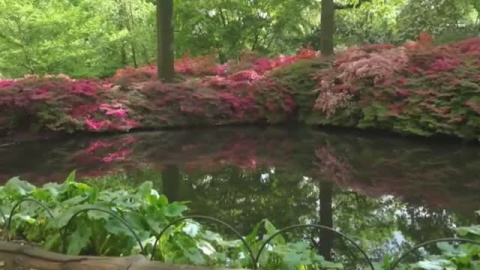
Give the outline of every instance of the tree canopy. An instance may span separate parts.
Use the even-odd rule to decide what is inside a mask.
[[[20,77],[26,74],[50,74],[63,73],[73,77],[106,77],[111,75],[119,68],[127,66],[139,66],[156,61],[156,0],[0,0],[0,77]],[[320,49],[321,0],[174,0],[175,54],[178,58],[187,52],[193,55],[214,54],[221,62],[234,59],[246,51],[255,51],[261,55],[289,54],[301,47],[310,45]],[[335,11],[335,46],[340,47],[366,43],[381,42],[401,43],[415,38],[422,32],[428,32],[434,35],[439,43],[478,35],[480,0],[334,0]]]

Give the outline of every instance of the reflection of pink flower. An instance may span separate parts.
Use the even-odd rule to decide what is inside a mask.
[[[95,141],[91,143],[90,144],[88,148],[87,147],[87,152],[91,153],[99,149],[111,147],[112,145],[113,144],[102,141]]]
[[[102,157],[103,162],[109,163],[110,162],[116,162],[125,160],[127,156],[131,153],[131,150],[130,150],[124,149],[126,150],[121,150],[117,152],[111,153],[106,156],[103,159]]]
[[[131,129],[139,126],[140,124],[137,122],[133,120],[124,120],[119,124],[113,124],[110,128],[118,130],[127,130],[127,131]]]

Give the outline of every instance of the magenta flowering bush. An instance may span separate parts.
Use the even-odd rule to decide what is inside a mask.
[[[287,121],[294,114],[295,104],[288,91],[281,85],[268,78],[267,72],[309,57],[317,57],[316,51],[302,50],[295,56],[251,60],[250,69],[234,72],[229,71],[228,64],[219,65],[210,56],[191,58],[187,55],[175,63],[177,72],[188,77],[180,83],[168,84],[157,81],[155,68],[151,66],[121,69],[113,78],[107,80],[89,79],[73,80],[66,76],[47,76],[43,77],[27,76],[21,79],[0,81],[0,131],[6,133],[12,131],[59,132],[73,133],[79,131],[94,132],[117,131],[126,131],[137,128],[149,129],[166,127],[208,125],[218,125],[252,123],[275,123]]]
[[[423,34],[418,41],[397,47],[389,44],[375,44],[352,48],[338,54],[335,59],[321,59],[314,50],[302,49],[296,55],[262,58],[247,52],[241,59],[220,64],[211,56],[190,58],[187,54],[175,63],[176,70],[181,76],[178,83],[167,84],[156,80],[155,66],[122,69],[113,77],[107,80],[89,79],[73,80],[65,76],[26,77],[21,79],[0,81],[0,132],[5,133],[18,131],[65,132],[109,132],[172,127],[207,126],[245,124],[271,124],[297,122],[313,125],[327,125],[381,129],[402,133],[426,136],[441,134],[469,139],[480,139],[480,39],[475,38],[440,46],[432,46],[432,37]],[[120,153],[108,159],[121,159],[126,153]]]

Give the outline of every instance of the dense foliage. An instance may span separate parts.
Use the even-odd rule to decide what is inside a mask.
[[[119,256],[140,253],[141,249],[131,232],[117,219],[103,212],[92,210],[86,211],[75,217],[75,221],[66,226],[75,213],[81,210],[96,208],[113,213],[127,222],[139,237],[147,253],[151,253],[155,236],[171,222],[183,216],[188,207],[183,203],[169,203],[166,197],[157,193],[152,187],[150,182],[145,182],[136,189],[122,188],[100,190],[96,187],[74,181],[74,174],[71,174],[63,184],[47,184],[42,187],[36,187],[15,177],[0,188],[1,209],[7,219],[14,204],[26,198],[34,199],[43,203],[52,213],[53,217],[49,216],[47,211],[32,201],[24,201],[13,215],[10,234],[14,239],[38,244],[50,250],[72,254],[108,255]],[[216,227],[206,227],[195,221],[188,220],[174,226],[161,238],[158,249],[155,253],[157,259],[171,263],[185,263],[201,265],[224,265],[234,267],[251,267],[251,262],[243,245],[239,241],[210,230]],[[306,240],[287,239],[279,235],[260,258],[261,269],[328,269],[344,269],[340,263],[331,263],[324,260]],[[478,265],[478,256],[480,247],[470,244],[455,246],[448,244],[438,244],[441,255],[424,255],[424,259],[412,263],[408,269],[441,269],[437,267],[462,267],[466,269],[475,269]],[[244,239],[256,252],[266,238],[278,231],[268,220],[263,220]],[[479,226],[456,228],[459,236],[475,240],[480,238]],[[387,256],[383,262],[376,264],[379,269],[389,269],[392,258]],[[66,247],[62,247],[62,239],[60,232],[66,232]]]
[[[24,201],[13,217],[11,227],[11,235],[17,239],[39,244],[49,250],[71,254],[107,255],[118,256],[141,253],[140,246],[130,231],[116,218],[103,212],[91,210],[77,216],[67,229],[70,220],[76,212],[87,209],[96,208],[111,212],[126,221],[140,238],[147,253],[151,254],[155,238],[169,223],[183,216],[188,207],[183,203],[169,203],[166,197],[153,190],[150,182],[146,182],[134,190],[121,189],[109,190],[100,190],[96,187],[74,181],[74,173],[62,184],[48,184],[38,188],[16,178],[10,180],[0,189],[1,211],[8,214],[14,204],[25,198],[32,198],[45,204],[53,214],[52,219],[45,209],[30,201]],[[229,240],[194,221],[189,220],[171,227],[161,239],[155,252],[156,258],[166,262],[203,265],[225,265],[235,267],[249,267],[252,263],[245,247],[238,239]],[[342,269],[341,264],[328,263],[312,249],[307,241],[286,242],[280,235],[272,242],[272,246],[261,257],[259,262],[263,269],[293,269],[297,266],[307,267],[315,265],[330,269]],[[257,225],[245,239],[250,246],[258,250],[264,239],[274,234],[277,230],[267,219]],[[62,247],[62,238],[60,232],[67,232],[66,247]]]
[[[332,69],[323,69],[316,75],[320,82],[318,86],[319,96],[314,107],[323,114],[312,115],[311,124],[323,124],[392,130],[396,132],[424,136],[439,134],[451,135],[469,139],[479,139],[480,103],[479,96],[480,92],[478,72],[480,65],[479,57],[480,47],[480,40],[476,38],[441,46],[433,47],[429,36],[423,34],[419,42],[407,44],[401,47],[395,47],[391,45],[371,45],[351,49],[339,55],[332,65]]]
[[[270,70],[287,65],[299,60],[316,58],[316,51],[303,49],[297,55],[270,59],[246,56],[240,61],[226,65],[218,65],[208,57],[191,58],[185,57],[176,62],[177,72],[190,76],[182,82],[173,84],[162,83],[155,80],[155,67],[147,66],[136,69],[129,68],[118,71],[114,77],[105,81],[90,79],[73,80],[65,76],[43,77],[27,77],[23,79],[0,81],[0,108],[3,112],[0,118],[0,131],[24,130],[74,132],[83,130],[100,131],[129,130],[135,128],[152,128],[207,125],[220,125],[240,123],[272,123],[285,122],[293,115],[296,106],[287,89],[266,76]],[[202,78],[194,77],[200,75],[212,75]]]
[[[72,78],[87,77],[110,77],[119,68],[149,64],[155,60],[156,35],[155,28],[155,1],[149,0],[14,0],[1,0],[0,5],[0,77],[14,78],[29,74],[66,74]],[[178,57],[189,51],[194,55],[202,55],[211,52],[221,62],[239,57],[243,51],[257,51],[264,55],[291,54],[299,47],[310,44],[319,49],[320,9],[320,0],[176,0],[174,13],[175,29],[175,52]],[[372,0],[368,1],[348,0],[334,0],[337,5],[346,6],[363,2],[359,7],[337,10],[335,20],[336,29],[335,38],[336,44],[341,47],[357,44],[391,42],[399,45],[409,39],[415,39],[421,31],[427,31],[439,37],[438,41],[451,41],[478,35],[478,0]]]

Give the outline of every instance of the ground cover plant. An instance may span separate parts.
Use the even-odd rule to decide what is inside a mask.
[[[11,219],[9,238],[18,241],[29,242],[49,250],[75,255],[80,254],[106,256],[125,256],[131,254],[146,253],[151,254],[155,238],[169,223],[186,215],[189,209],[185,202],[169,202],[165,196],[157,193],[152,187],[150,182],[145,182],[137,188],[126,187],[100,190],[93,185],[76,182],[72,173],[63,184],[46,184],[42,187],[36,187],[17,178],[13,178],[0,188],[1,209],[7,220]],[[246,268],[252,267],[248,251],[240,240],[227,236],[223,230],[215,231],[196,221],[186,220],[171,227],[160,240],[154,258],[166,262],[175,263]],[[342,262],[342,256],[335,257],[338,263],[328,262],[316,253],[316,248],[307,240],[287,238],[280,236],[274,239],[259,259],[261,269],[339,269],[343,269],[349,262]],[[480,246],[469,244],[456,245],[441,243],[436,245],[441,255],[426,253],[416,253],[412,263],[400,265],[399,269],[476,269],[479,265]],[[256,253],[265,239],[278,231],[270,221],[263,219],[244,239]],[[456,228],[459,237],[475,240],[479,240],[480,236],[479,225]],[[388,269],[397,257],[387,255],[383,262],[376,262],[375,267],[379,269]],[[140,244],[130,230],[118,220],[105,212],[110,212],[126,221],[139,239]],[[9,215],[12,207],[23,200],[11,217]],[[74,222],[69,222],[75,213],[82,210],[86,211],[75,217]],[[37,203],[24,199],[34,199],[42,203],[44,207]],[[6,231],[2,228],[2,236],[6,237]],[[65,232],[65,243],[60,232]]]

